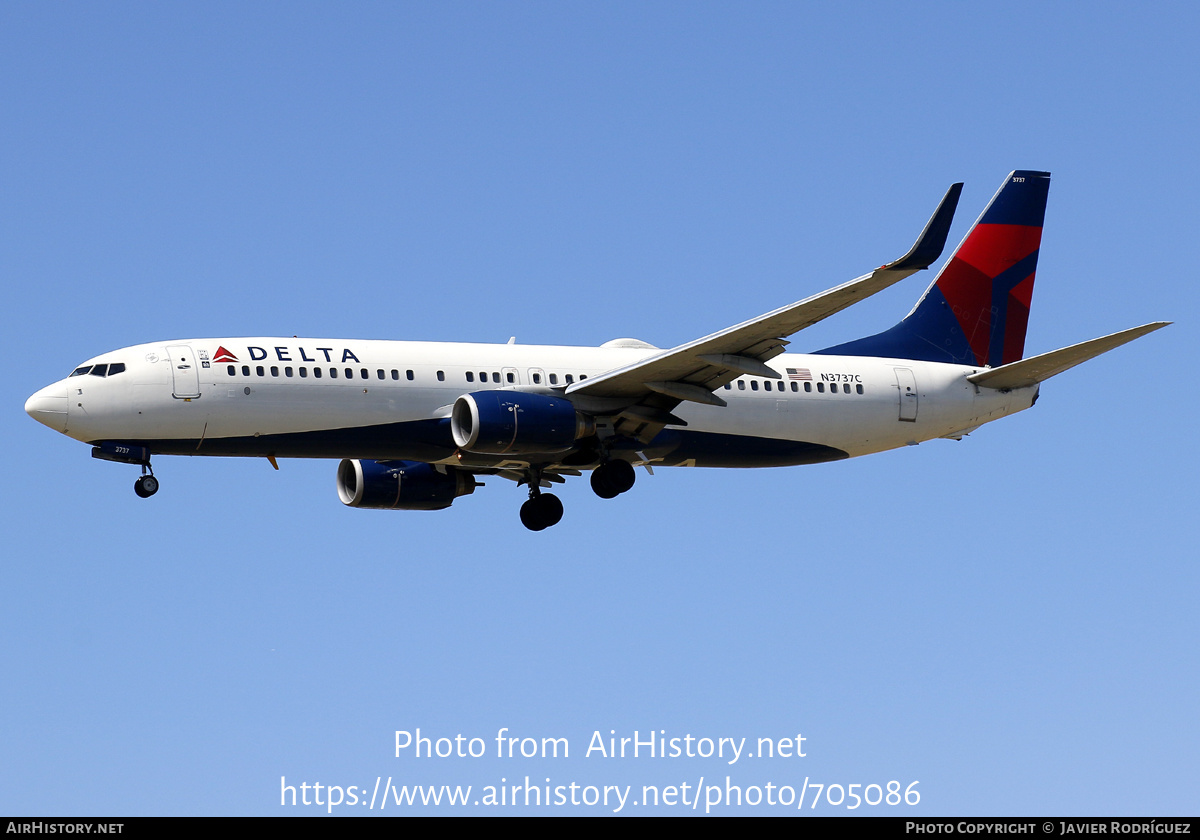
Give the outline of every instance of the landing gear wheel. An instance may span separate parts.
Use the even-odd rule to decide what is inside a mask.
[[[591,487],[596,495],[603,499],[611,499],[616,497],[620,493],[610,483],[607,479],[605,467],[601,466],[592,471],[590,481]]]
[[[632,464],[624,460],[613,460],[606,465],[608,483],[615,488],[618,493],[624,493],[633,488],[636,478],[636,473]]]
[[[152,475],[144,475],[135,481],[134,491],[140,498],[147,498],[155,494],[159,488],[159,481]]]
[[[522,505],[520,512],[521,521],[529,530],[540,531],[557,524],[563,516],[563,506],[561,502],[554,494],[542,493],[532,497]]]
[[[601,465],[594,470],[590,480],[593,491],[601,498],[610,499],[631,489],[635,483],[636,475],[634,468],[628,461],[617,459]]]

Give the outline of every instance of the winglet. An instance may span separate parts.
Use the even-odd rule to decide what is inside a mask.
[[[1154,322],[1148,324],[994,368],[978,372],[967,377],[968,381],[982,387],[1004,390],[1035,385],[1086,361],[1170,324],[1172,322]]]
[[[958,201],[964,184],[960,182],[952,185],[946,194],[909,252],[899,259],[882,267],[889,270],[904,270],[915,271],[925,269],[938,259],[944,249]]]

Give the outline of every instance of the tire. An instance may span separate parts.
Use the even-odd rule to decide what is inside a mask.
[[[532,531],[540,531],[548,526],[542,522],[540,514],[540,507],[537,501],[538,497],[534,497],[523,503],[520,509],[520,518],[523,525],[528,529]]]
[[[544,493],[539,496],[541,500],[542,511],[545,523],[544,528],[550,527],[561,521],[564,511],[563,504],[555,494]]]
[[[544,493],[529,499],[523,504],[520,510],[520,518],[525,527],[533,531],[541,531],[558,523],[563,515],[563,506],[560,500],[553,494]]]
[[[634,486],[636,479],[636,471],[630,462],[623,460],[613,460],[606,465],[607,479],[609,485],[615,489],[618,494],[626,492]]]
[[[603,499],[611,499],[616,497],[620,493],[611,484],[608,480],[607,475],[607,465],[603,465],[594,469],[591,475],[590,482],[593,492],[599,497]]]
[[[594,470],[591,477],[591,485],[594,492],[601,498],[610,499],[630,490],[634,485],[636,478],[636,473],[633,466],[628,461],[617,459],[601,465]]]

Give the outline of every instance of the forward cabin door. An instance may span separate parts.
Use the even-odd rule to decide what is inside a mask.
[[[911,369],[898,367],[894,369],[897,381],[899,396],[899,420],[906,422],[915,422],[918,414],[918,394],[914,375]]]
[[[186,345],[174,345],[167,348],[171,364],[173,383],[173,397],[181,399],[192,399],[200,397],[199,374],[197,363],[191,347]]]

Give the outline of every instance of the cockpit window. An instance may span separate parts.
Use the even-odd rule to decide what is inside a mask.
[[[89,374],[98,377],[103,377],[116,375],[125,371],[126,367],[125,363],[110,363],[104,364],[82,366],[77,368],[70,374],[70,378]]]

